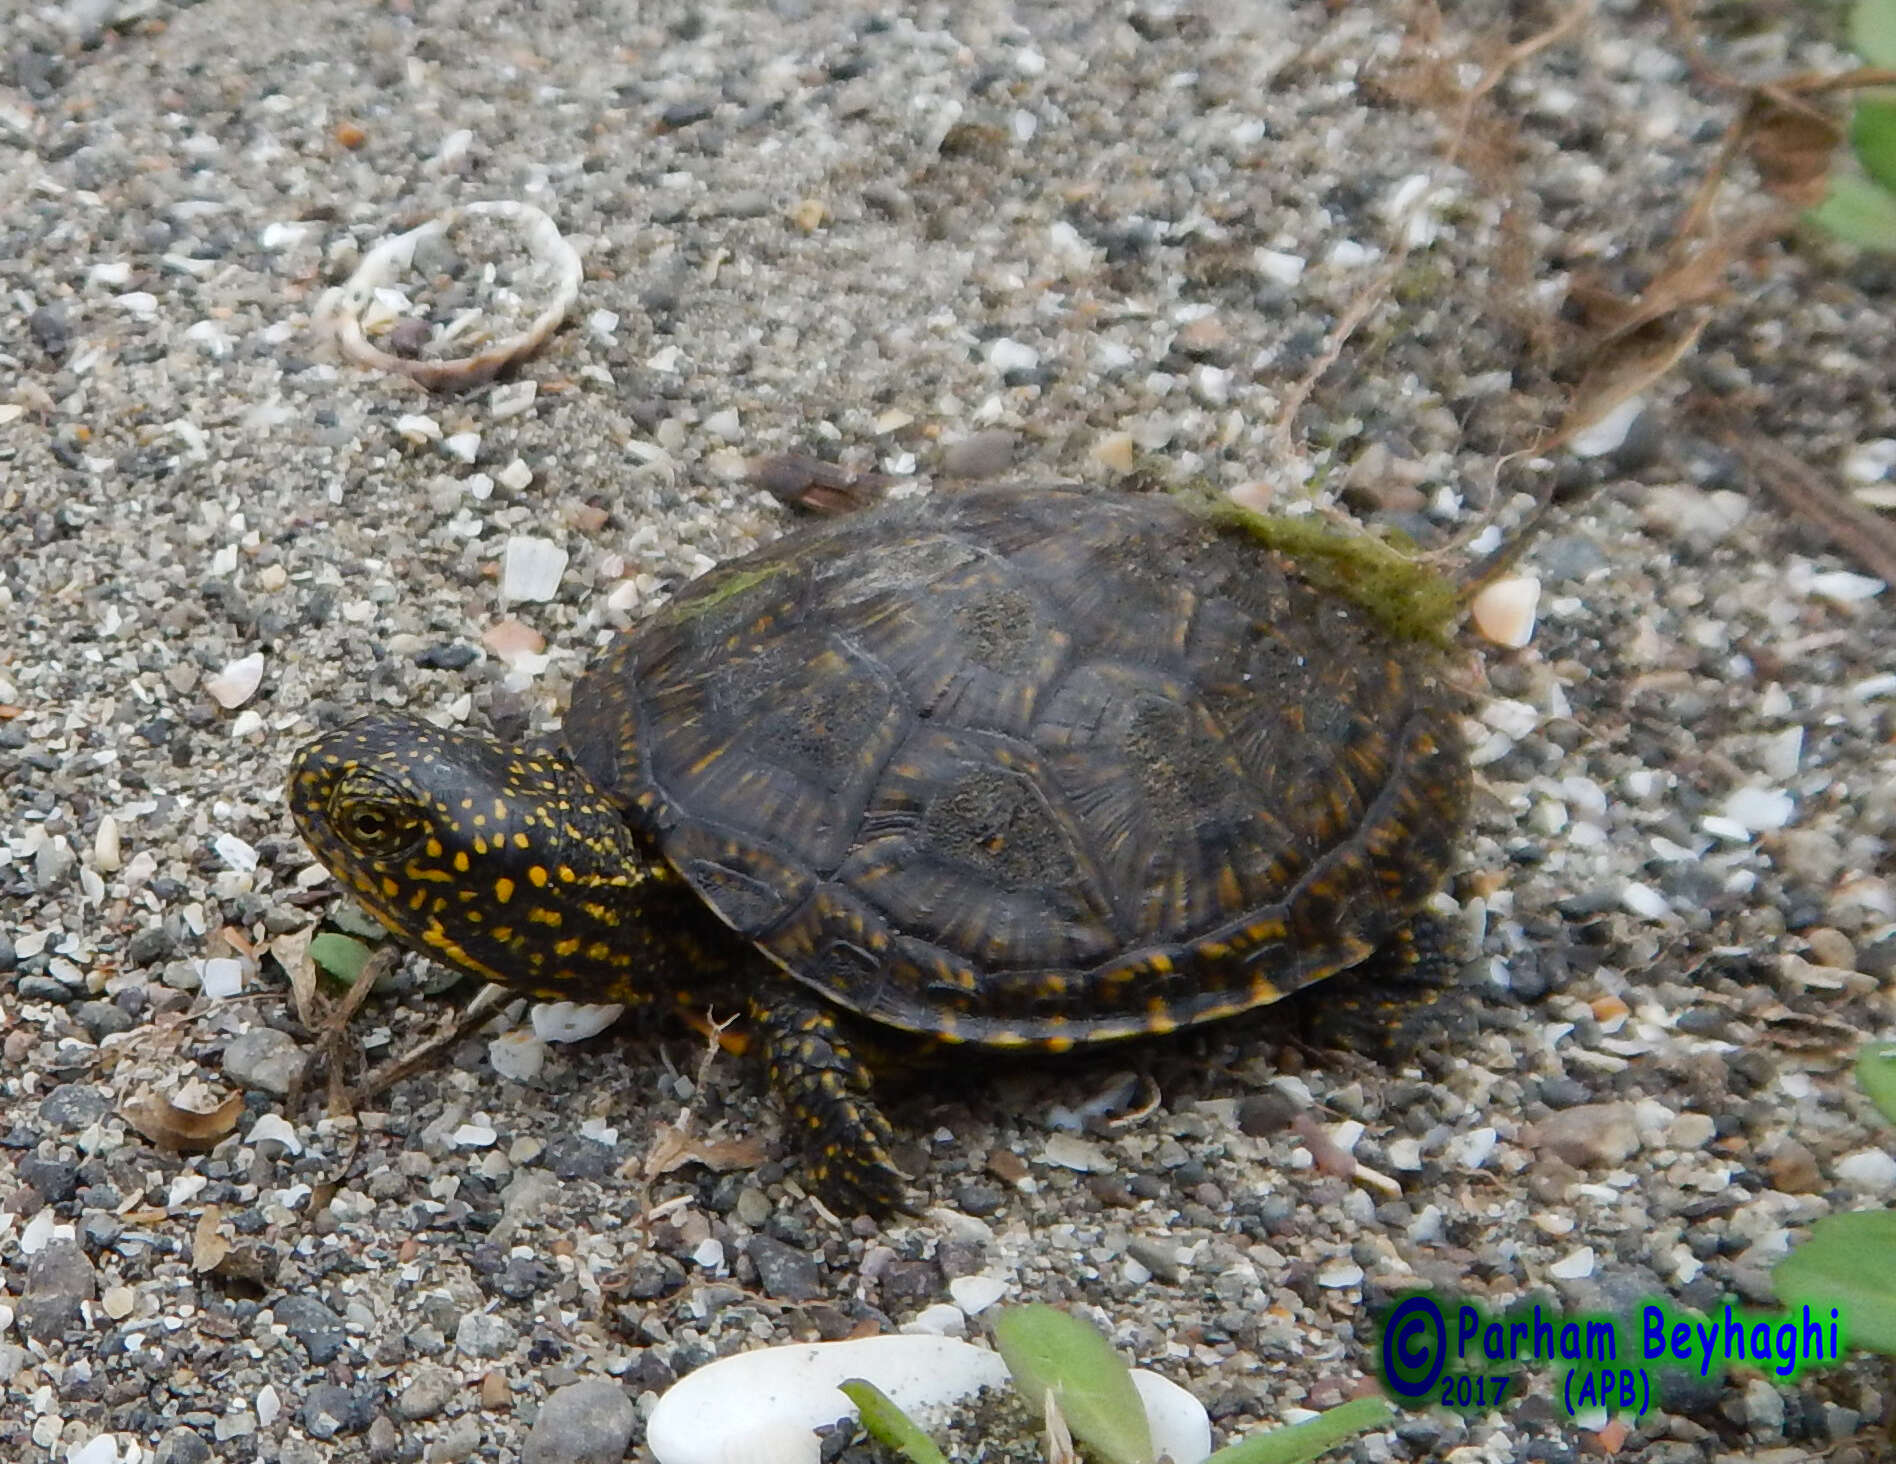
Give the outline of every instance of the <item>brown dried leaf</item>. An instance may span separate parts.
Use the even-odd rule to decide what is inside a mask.
[[[855,511],[876,502],[894,479],[874,472],[858,472],[805,454],[775,454],[751,459],[747,465],[752,483],[787,505],[827,515]]]
[[[302,929],[273,937],[264,947],[276,960],[288,977],[298,1020],[308,1027],[315,1026],[316,966],[309,956],[309,949],[317,928],[312,925]]]
[[[224,1260],[231,1250],[230,1242],[220,1234],[221,1206],[208,1204],[199,1219],[194,1232],[191,1261],[193,1271],[202,1274],[215,1270]]]
[[[234,1130],[244,1106],[241,1094],[232,1094],[207,1113],[179,1107],[172,1099],[146,1090],[126,1101],[121,1107],[120,1113],[134,1129],[153,1143],[172,1149],[199,1151],[211,1149]]]
[[[644,1171],[648,1179],[671,1173],[689,1163],[699,1163],[716,1172],[727,1172],[754,1168],[765,1162],[766,1154],[763,1144],[755,1138],[715,1138],[694,1136],[676,1124],[659,1129],[645,1160]]]
[[[1601,420],[1618,405],[1641,392],[1663,376],[1693,347],[1710,319],[1703,316],[1685,325],[1674,334],[1662,334],[1656,327],[1631,336],[1618,337],[1599,353],[1580,385],[1569,408],[1553,438],[1539,448],[1549,453],[1592,424]]]
[[[1746,121],[1748,153],[1767,191],[1801,208],[1815,205],[1823,195],[1833,155],[1842,138],[1841,128],[1822,113],[1763,88],[1754,94]]]

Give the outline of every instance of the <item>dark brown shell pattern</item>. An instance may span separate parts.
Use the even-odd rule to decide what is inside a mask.
[[[1361,960],[1399,929],[1443,880],[1468,796],[1467,757],[1436,650],[1391,636],[1363,606],[1311,585],[1257,540],[1170,499],[1074,488],[937,493],[799,533],[710,573],[601,655],[577,686],[565,732],[576,759],[732,927],[826,998],[879,1023],[956,1040],[1049,1048],[1172,1029],[1257,1007]]]

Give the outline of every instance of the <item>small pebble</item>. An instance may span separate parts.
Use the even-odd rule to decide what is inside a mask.
[[[262,652],[253,652],[227,664],[222,670],[206,678],[204,682],[205,690],[218,705],[228,710],[240,707],[252,697],[260,687],[266,662]]]
[[[543,602],[551,599],[557,594],[568,560],[567,550],[552,541],[532,536],[511,536],[506,542],[502,560],[502,595],[506,602]]]

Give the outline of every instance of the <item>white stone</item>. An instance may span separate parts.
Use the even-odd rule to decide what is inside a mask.
[[[1865,1149],[1843,1157],[1835,1164],[1835,1174],[1840,1181],[1866,1193],[1882,1194],[1896,1189],[1896,1159],[1883,1149]]]
[[[712,413],[704,419],[703,426],[706,433],[724,442],[733,442],[737,440],[741,429],[740,417],[736,409],[727,407]]]
[[[1259,247],[1253,251],[1253,266],[1260,275],[1282,286],[1293,286],[1302,278],[1307,262],[1303,256]]]
[[[497,1141],[498,1133],[491,1125],[482,1123],[467,1123],[458,1127],[451,1137],[451,1142],[456,1146],[462,1148],[489,1148]]]
[[[482,439],[480,432],[467,431],[453,434],[446,437],[443,442],[443,448],[451,456],[466,464],[473,464],[478,457]]]
[[[987,348],[986,357],[989,366],[997,372],[1004,374],[1013,371],[1033,370],[1039,363],[1039,352],[1032,347],[1007,337],[1000,337],[991,342]]]
[[[1896,466],[1896,438],[1883,438],[1868,441],[1858,445],[1845,455],[1841,467],[1844,476],[1854,482],[1862,484],[1876,483],[1891,475]]]
[[[1592,1275],[1595,1267],[1595,1252],[1591,1246],[1581,1246],[1549,1266],[1549,1274],[1557,1279],[1570,1280],[1583,1279]]]
[[[515,492],[523,490],[532,483],[533,475],[531,470],[522,459],[516,456],[499,473],[498,480],[501,485]],[[476,497],[486,497],[486,494],[477,493]]]
[[[1043,1158],[1047,1163],[1079,1172],[1109,1172],[1116,1166],[1095,1144],[1068,1134],[1056,1134],[1049,1137],[1043,1149]]]
[[[257,850],[245,840],[234,834],[226,832],[218,835],[213,842],[213,849],[228,867],[243,873],[255,872],[259,863],[259,855]]]
[[[1665,899],[1659,892],[1642,883],[1629,881],[1621,889],[1621,904],[1628,912],[1648,920],[1664,920],[1670,913],[1670,908]]]
[[[537,1004],[532,1008],[530,1018],[534,1035],[545,1042],[570,1043],[589,1039],[611,1025],[625,1009],[620,1003],[586,1004],[568,1002]]]
[[[202,991],[205,996],[213,998],[230,998],[242,993],[244,982],[243,961],[229,957],[213,957],[202,961],[200,978]]]
[[[1360,1285],[1365,1278],[1361,1266],[1347,1259],[1332,1264],[1319,1271],[1316,1277],[1319,1286],[1328,1289],[1344,1289]]]
[[[1470,605],[1470,614],[1478,631],[1492,643],[1514,649],[1522,648],[1530,642],[1536,627],[1538,606],[1542,588],[1540,580],[1533,576],[1507,576],[1488,584],[1474,598]]]
[[[537,383],[530,379],[507,384],[496,388],[489,400],[490,414],[497,419],[504,419],[524,414],[531,409],[537,395]]]
[[[108,813],[102,817],[95,833],[94,848],[94,867],[104,873],[117,872],[122,866],[122,850],[120,829],[117,819]]]
[[[409,441],[418,445],[442,440],[443,432],[438,422],[431,417],[421,414],[406,414],[397,418],[394,425],[396,432]]]
[[[290,1155],[300,1155],[303,1151],[303,1145],[293,1126],[278,1113],[266,1113],[259,1117],[245,1137],[245,1143],[253,1146],[267,1142],[275,1143]]]
[[[999,1300],[1008,1291],[1007,1283],[998,1277],[976,1274],[956,1277],[949,1281],[947,1287],[950,1296],[956,1306],[969,1316],[978,1314]]]
[[[546,1043],[534,1032],[525,1028],[502,1034],[491,1041],[488,1048],[489,1059],[497,1074],[514,1081],[527,1082],[537,1078],[544,1068],[546,1057]]]
[[[503,553],[502,572],[503,598],[510,603],[523,601],[538,602],[549,600],[556,594],[568,560],[567,550],[552,541],[532,536],[509,536]]]
[[[207,678],[204,683],[206,692],[221,706],[228,710],[241,706],[253,696],[260,686],[264,669],[264,655],[260,652],[254,652],[228,664],[219,672]]]
[[[1848,571],[1832,571],[1812,575],[1809,584],[1809,593],[1839,604],[1857,603],[1880,595],[1886,587],[1882,580]]]
[[[925,1308],[901,1329],[903,1333],[949,1337],[965,1336],[967,1319],[960,1307],[947,1303],[936,1303]]]
[[[1769,832],[1784,828],[1790,821],[1794,810],[1794,799],[1789,792],[1781,788],[1750,786],[1737,790],[1727,797],[1722,808],[1723,816],[1752,833]]]

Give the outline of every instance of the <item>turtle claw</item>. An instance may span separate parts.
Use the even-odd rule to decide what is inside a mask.
[[[871,1073],[846,1039],[834,1010],[798,991],[777,986],[768,995],[752,998],[751,1011],[762,1035],[769,1080],[809,1158],[805,1177],[817,1195],[838,1212],[884,1215],[906,1207],[908,1178],[890,1157],[893,1131],[869,1094]]]

